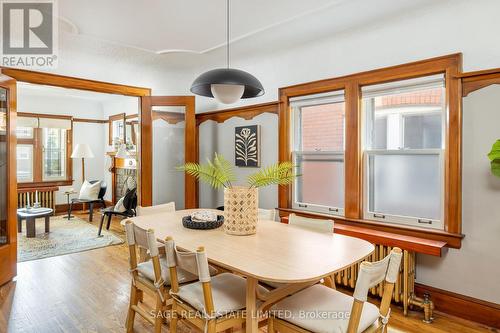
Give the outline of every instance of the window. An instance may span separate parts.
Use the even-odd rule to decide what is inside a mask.
[[[17,177],[18,183],[31,183],[71,181],[72,177],[70,170],[67,166],[68,155],[70,150],[69,143],[71,136],[71,121],[69,117],[59,118],[26,117],[22,116],[18,118],[18,127],[16,128],[17,144]]]
[[[444,149],[444,136],[445,113],[444,100],[445,92],[443,75],[394,82],[387,84],[362,87],[362,105],[364,133],[364,157],[363,161],[365,197],[364,204],[364,218],[368,219],[442,229],[443,225]]]
[[[343,90],[331,93],[311,95],[290,100],[293,113],[293,154],[294,164],[298,167],[297,171],[301,176],[296,179],[293,188],[293,208],[343,216],[344,200],[344,119],[345,115],[344,94]]]

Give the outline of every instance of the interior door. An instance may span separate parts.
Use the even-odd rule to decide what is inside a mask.
[[[17,258],[17,226],[16,222],[17,192],[16,165],[16,139],[15,130],[16,108],[16,81],[10,77],[0,74],[0,286],[14,278],[16,274]]]
[[[141,98],[140,163],[140,200],[142,207],[175,201],[177,209],[198,208],[198,195],[196,179],[176,171],[175,167],[186,162],[198,162],[197,132],[195,114],[195,96],[150,96]]]

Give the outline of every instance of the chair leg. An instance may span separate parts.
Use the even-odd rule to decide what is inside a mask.
[[[70,220],[70,218],[72,211],[73,206],[73,202],[71,202],[69,206],[68,215],[68,220]]]
[[[92,222],[93,220],[93,202],[90,202],[89,205],[89,221]]]
[[[272,316],[270,315],[268,319],[268,322],[267,333],[275,333],[274,328],[274,322]]]
[[[103,199],[102,198],[101,203],[103,208],[106,208],[107,207],[106,204],[105,200]]]
[[[133,328],[135,317],[135,312],[132,308],[133,304],[135,306],[137,306],[138,302],[137,295],[137,289],[132,282],[131,289],[130,301],[126,322],[126,326],[127,332],[133,332]]]
[[[164,309],[163,303],[159,295],[156,296],[155,316],[154,332],[157,333],[161,333],[163,322],[163,307]]]
[[[178,317],[177,310],[176,312],[177,305],[175,300],[173,300],[171,311],[170,319],[169,332],[170,333],[176,333],[177,331],[177,327]]]
[[[210,320],[209,320],[207,324],[207,333],[216,333],[216,320],[214,319]]]
[[[103,213],[103,215],[102,215],[98,231],[98,237],[102,236],[101,235],[102,229],[104,222],[104,220],[106,216],[107,215]]]
[[[108,217],[106,229],[109,230],[111,223],[112,218],[112,214],[108,214]]]

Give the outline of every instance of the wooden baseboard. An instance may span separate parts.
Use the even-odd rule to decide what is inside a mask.
[[[415,286],[415,292],[417,295],[422,297],[424,293],[430,294],[435,306],[435,310],[458,317],[496,328],[500,328],[500,304],[485,301],[471,297],[440,289],[416,283]]]
[[[56,214],[61,213],[67,213],[69,206],[68,204],[56,204],[55,211]],[[76,203],[72,206],[74,211],[79,211],[83,210],[83,204],[81,203]],[[101,208],[100,204],[96,204],[95,206],[94,204],[94,211],[95,211]],[[113,202],[106,200],[105,199],[106,205],[107,207],[111,206]],[[88,203],[85,208],[88,209]]]

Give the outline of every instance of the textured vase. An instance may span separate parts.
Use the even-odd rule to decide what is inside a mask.
[[[235,186],[235,187],[224,189],[224,229],[226,233],[233,235],[250,235],[256,233],[258,217],[258,188],[252,188]]]

